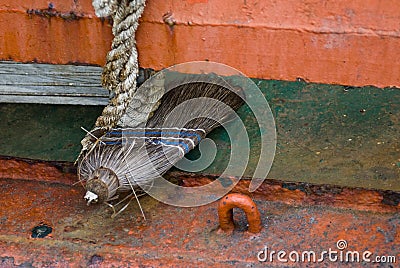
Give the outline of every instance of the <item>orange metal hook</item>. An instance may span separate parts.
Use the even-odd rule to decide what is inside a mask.
[[[241,209],[245,212],[249,226],[248,228],[248,232],[253,233],[259,233],[262,227],[260,214],[258,209],[256,205],[250,197],[246,195],[236,193],[232,193],[225,196],[219,201],[218,210],[219,219],[220,225],[221,230],[227,233],[232,233],[234,229],[233,214],[233,208],[237,207]]]

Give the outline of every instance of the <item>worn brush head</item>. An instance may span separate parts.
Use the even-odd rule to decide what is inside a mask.
[[[102,203],[108,200],[114,196],[119,186],[119,181],[117,175],[112,170],[108,168],[101,167],[94,170],[90,177],[87,181],[85,187],[87,191],[85,197],[88,205],[92,203]]]
[[[232,112],[243,106],[245,95],[241,88],[232,88],[229,83],[216,75],[211,76],[209,75],[189,75],[185,78],[181,78],[176,81],[167,81],[165,87],[170,89],[160,100],[161,105],[147,122],[146,127],[176,127],[194,129],[203,129],[208,133],[221,124],[228,122],[231,118]],[[182,108],[178,112],[174,110],[179,106]],[[189,121],[186,120],[191,117]]]
[[[186,154],[191,150],[213,129],[231,120],[235,110],[243,104],[244,95],[240,88],[232,89],[228,83],[216,76],[210,80],[210,75],[195,75],[190,77],[183,81],[168,81],[164,86],[171,89],[163,95],[159,95],[161,86],[158,82],[162,82],[162,76],[156,81],[147,94],[139,89],[136,98],[140,99],[140,102],[130,102],[123,118],[124,125],[107,131],[95,130],[91,135],[91,142],[95,145],[79,161],[79,172],[80,180],[86,181],[85,187],[87,191],[86,197],[88,204],[96,202],[106,202],[115,198],[118,192],[125,192],[147,187],[152,187],[154,180],[158,179]],[[147,122],[142,126],[137,126],[137,113],[149,111]],[[145,106],[137,106],[138,103],[146,105],[153,103],[158,108],[154,109]],[[134,127],[129,127],[130,119],[135,122]],[[156,88],[154,95],[149,93]]]

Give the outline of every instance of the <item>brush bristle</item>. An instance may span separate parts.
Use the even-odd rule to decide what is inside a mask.
[[[243,92],[231,91],[228,84],[222,80],[211,82],[204,82],[201,76],[179,84],[170,90],[159,100],[152,100],[152,103],[161,103],[158,108],[147,122],[145,128],[116,128],[106,133],[94,133],[99,139],[94,148],[81,159],[79,165],[79,175],[81,180],[89,181],[99,177],[99,169],[111,170],[119,182],[113,183],[107,180],[112,180],[113,176],[104,175],[101,180],[109,187],[106,202],[119,192],[129,191],[135,188],[151,187],[154,180],[159,178],[167,171],[189,151],[193,149],[209,132],[220,125],[229,121],[234,110],[238,109],[243,103]]]
[[[181,84],[167,92],[161,99],[161,105],[147,122],[146,127],[176,127],[194,129],[198,128],[203,129],[208,133],[221,124],[219,123],[225,123],[230,120],[230,116],[232,112],[228,107],[236,111],[243,103],[244,94],[240,90],[231,88],[228,83],[223,80],[215,78],[215,80],[210,82],[203,82],[202,76],[200,75],[193,78],[187,79],[187,81],[180,82]],[[175,108],[183,104],[181,112],[186,114],[179,115],[172,118],[171,113]],[[220,105],[215,105],[215,103],[210,103],[210,99],[220,102]],[[183,121],[188,118],[189,113],[193,119],[188,122]],[[226,107],[221,109],[222,105],[226,105]],[[178,82],[172,81],[172,85]],[[218,120],[211,119],[211,116]],[[166,85],[167,89],[170,86]],[[184,105],[185,101],[188,104]]]

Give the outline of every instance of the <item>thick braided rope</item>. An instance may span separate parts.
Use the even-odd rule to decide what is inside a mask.
[[[93,8],[94,6],[96,16],[101,17],[105,17],[110,16],[116,11],[118,4],[119,0],[93,0],[92,2]]]
[[[113,27],[112,31],[114,35],[111,51],[107,54],[107,62],[103,69],[102,78],[102,82],[103,86],[112,92],[110,103],[104,109],[102,115],[96,120],[96,126],[99,127],[109,129],[115,126],[120,118],[124,113],[133,95],[136,91],[136,80],[138,73],[138,58],[136,46],[135,33],[139,24],[138,21],[144,10],[145,0],[124,0],[120,1],[112,0],[106,1],[96,1],[102,3],[97,6],[103,6],[102,10],[96,13],[109,14],[113,17]]]
[[[135,33],[138,26],[138,21],[144,10],[145,4],[145,0],[93,0],[92,4],[95,9],[96,15],[100,17],[112,16],[113,20],[113,26],[112,30],[114,37],[111,50],[107,56],[107,63],[103,69],[102,78],[102,83],[111,93],[111,99],[109,103],[103,110],[102,115],[97,118],[95,130],[102,130],[107,131],[116,125],[128,106],[136,90],[136,80],[138,73],[138,58],[135,37]],[[95,144],[90,140],[92,136],[88,134],[81,142],[83,148],[77,160],[81,159],[84,154],[92,149]]]

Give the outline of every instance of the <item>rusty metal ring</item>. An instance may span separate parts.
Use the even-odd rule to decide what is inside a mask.
[[[262,227],[260,214],[258,209],[256,205],[250,197],[246,195],[237,193],[232,193],[225,196],[219,201],[218,210],[220,229],[221,230],[228,233],[232,233],[235,227],[233,220],[233,208],[237,207],[241,209],[245,212],[249,226],[248,228],[248,232],[253,233],[259,233]]]

